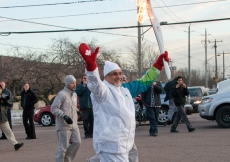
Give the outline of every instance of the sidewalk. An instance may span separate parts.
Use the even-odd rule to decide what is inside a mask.
[[[12,124],[13,125],[21,125],[22,123],[22,110],[11,110]]]

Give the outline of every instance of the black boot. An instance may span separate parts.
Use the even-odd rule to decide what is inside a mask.
[[[196,130],[197,129],[192,127],[187,129],[189,130],[187,131],[192,132]]]
[[[24,145],[24,143],[19,143],[14,145],[15,151],[16,151]]]

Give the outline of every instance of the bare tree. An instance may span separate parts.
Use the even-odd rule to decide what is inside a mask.
[[[2,74],[0,79],[6,81],[12,91],[14,96],[19,95],[23,85],[26,82],[30,83],[31,86],[38,96],[46,102],[46,104],[50,104],[47,96],[55,94],[59,91],[65,86],[63,82],[66,75],[70,74],[75,76],[78,82],[80,82],[82,74],[84,74],[85,70],[85,64],[83,60],[78,51],[78,46],[82,41],[76,42],[78,43],[72,41],[67,38],[61,38],[59,39],[53,39],[53,43],[48,51],[40,52],[29,49],[26,50],[18,47],[17,48],[13,47],[9,50],[8,56],[0,56],[0,73]],[[97,58],[98,67],[101,72],[101,75],[103,75],[103,68],[105,60],[109,60],[120,64],[119,58],[120,58],[116,51],[111,50],[107,50],[102,46],[100,52]],[[97,39],[93,39],[89,41],[85,40],[85,41],[90,47],[93,51],[97,46]]]
[[[152,68],[153,63],[155,62],[159,55],[160,54],[156,52],[152,44],[149,43],[145,41],[143,41],[141,45],[141,49],[142,53],[141,54],[142,58],[141,59],[142,63],[142,67],[143,71],[141,72],[146,72],[151,66]],[[131,71],[136,76],[129,79],[135,79],[137,78],[138,64],[138,58],[139,60],[138,53],[138,43],[134,41],[133,42],[131,47],[127,47],[131,54],[129,60],[130,58],[130,62],[125,62],[127,63],[122,66],[126,67],[130,67],[128,69],[128,71]],[[162,71],[157,79],[158,80],[163,81],[167,81],[167,78],[164,69],[162,69]],[[131,74],[130,76],[132,76]]]

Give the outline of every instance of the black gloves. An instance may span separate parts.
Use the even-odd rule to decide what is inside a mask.
[[[65,120],[67,124],[72,124],[73,122],[71,118],[68,116],[66,115],[62,118]]]

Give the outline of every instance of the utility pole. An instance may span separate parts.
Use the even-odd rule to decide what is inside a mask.
[[[225,54],[230,54],[230,53],[226,53],[223,51],[222,55],[223,53],[223,81],[225,78]],[[220,55],[222,53],[217,54]]]
[[[192,24],[189,24],[188,31],[188,86],[190,86],[191,76],[190,78],[191,72],[191,65],[190,58],[191,60],[190,51],[190,33],[194,31],[195,30],[191,31],[190,29],[190,25]],[[186,30],[185,32],[187,32]]]
[[[224,58],[224,54],[225,54],[223,50],[223,81],[225,77],[225,71]]]
[[[217,69],[217,58],[216,47],[217,49],[216,42],[216,38],[215,41],[215,45],[214,43],[215,53],[215,78],[217,79],[218,78]]]
[[[214,43],[215,53],[215,79],[218,79],[217,66],[217,47],[216,43],[218,42],[222,42],[222,40],[220,41],[216,41],[216,38],[214,42],[209,41],[209,43]]]
[[[207,56],[207,31],[205,28],[205,42],[204,40],[205,44],[204,47],[205,45],[205,87],[208,87],[208,80],[207,67],[207,61],[208,63]],[[201,42],[203,42],[202,40]]]
[[[205,86],[207,89],[208,85],[208,80],[207,67],[207,31],[205,28]]]
[[[191,81],[190,77],[191,79],[190,74],[191,76],[190,69],[190,25],[189,23],[188,32],[188,86],[190,86],[190,79]]]
[[[140,23],[139,20],[137,26],[138,24],[138,78],[141,78],[142,74],[142,65],[140,64],[142,64],[141,49],[141,30]],[[137,14],[139,10],[139,6],[137,9]]]

